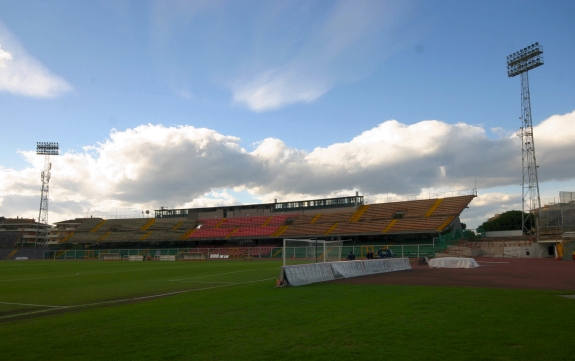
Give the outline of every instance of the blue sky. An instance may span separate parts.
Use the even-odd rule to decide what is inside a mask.
[[[571,143],[555,141],[556,132],[568,140],[575,109],[575,41],[575,3],[566,1],[168,1],[28,1],[0,0],[0,167],[0,213],[6,216],[37,216],[40,161],[33,153],[36,141],[59,141],[63,156],[54,161],[50,221],[118,208],[125,214],[161,206],[182,207],[330,196],[358,192],[377,198],[389,192],[397,196],[473,188],[476,181],[481,196],[463,218],[474,225],[494,213],[520,207],[521,146],[512,135],[520,125],[520,79],[506,76],[505,56],[536,41],[544,46],[545,65],[529,72],[534,125],[547,124],[542,129],[540,167],[542,197],[554,197],[559,190],[575,190]]]

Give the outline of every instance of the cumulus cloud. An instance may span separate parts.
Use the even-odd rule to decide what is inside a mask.
[[[71,85],[62,78],[53,74],[47,69],[37,60],[29,55],[10,32],[0,23],[0,90],[21,96],[54,98],[73,89]]]
[[[226,191],[245,192],[252,197],[266,202],[340,196],[353,194],[357,191],[371,199],[405,199],[403,195],[435,193],[450,190],[468,190],[478,185],[480,196],[473,204],[474,213],[465,216],[478,219],[511,207],[520,208],[521,144],[516,136],[494,140],[488,138],[483,128],[462,123],[448,124],[435,119],[408,125],[390,119],[346,142],[317,148],[310,152],[287,146],[281,139],[267,138],[257,143],[252,151],[244,149],[239,138],[208,129],[189,126],[170,127],[149,124],[122,131],[112,131],[108,139],[96,145],[85,147],[82,153],[67,152],[52,158],[51,207],[61,218],[79,216],[89,211],[93,214],[112,213],[115,208],[138,210],[157,209],[161,206],[180,208],[238,204],[238,199]],[[568,140],[575,136],[575,112],[569,114],[553,116],[534,128],[541,168],[539,175],[540,182],[558,179],[574,179],[572,171],[575,161],[575,145]],[[44,162],[32,151],[23,151],[22,155],[31,165],[23,170],[0,168],[0,203],[5,216],[20,215],[36,216],[39,193],[39,174]],[[482,195],[480,190],[506,186],[517,186],[517,196],[494,192]]]

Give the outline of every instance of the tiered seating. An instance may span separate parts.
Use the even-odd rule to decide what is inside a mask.
[[[453,197],[445,198],[441,204],[437,208],[434,213],[434,215],[449,215],[460,214],[467,206],[472,200],[474,196],[471,195],[469,196]]]
[[[388,232],[436,232],[439,230],[437,228],[444,222],[446,217],[430,217],[428,218],[409,218],[399,219]]]
[[[191,239],[198,238],[224,238],[232,232],[235,228],[207,228],[203,227],[196,230],[187,237]]]
[[[239,226],[262,226],[271,216],[253,216],[251,217],[229,218],[225,218],[223,222],[222,222],[220,226],[230,227]]]
[[[140,238],[140,240],[151,241],[175,241],[180,239],[188,230],[196,228],[197,224],[195,221],[187,221],[164,219],[157,219],[150,227],[145,230],[147,233]]]
[[[404,212],[402,217],[406,218],[423,217],[435,203],[437,199],[430,199],[426,200],[421,200],[401,202],[374,204],[369,205],[369,207],[362,216],[359,221],[373,219],[389,219],[394,217],[397,212]]]
[[[17,232],[8,231],[4,232],[0,232],[0,247],[11,247],[15,245],[21,233],[22,232]]]
[[[315,217],[315,215],[299,215],[298,217],[294,219],[293,224],[293,225],[304,224],[309,224]]]
[[[212,218],[208,219],[202,219],[197,222],[203,227],[216,227],[221,221],[222,223],[222,218]]]
[[[333,224],[337,222],[348,222],[351,217],[353,216],[354,212],[338,212],[336,213],[323,213],[319,218],[318,217],[314,223],[315,224],[321,224],[326,223]]]
[[[242,238],[262,236],[269,236],[277,230],[280,226],[270,226],[260,227],[248,226],[246,227],[240,227],[236,228],[234,232],[228,237],[233,238]]]
[[[13,251],[12,249],[0,249],[0,260],[7,259]]]
[[[389,223],[390,219],[385,221],[375,221],[371,222],[369,221],[359,222],[339,223],[337,227],[331,233],[331,235],[337,234],[338,235],[361,234],[377,233],[381,233]]]
[[[76,230],[73,235],[69,240],[69,242],[80,243],[91,243],[95,242],[106,233],[98,233],[86,231],[84,232],[80,232]]]
[[[104,220],[101,218],[86,218],[88,219],[83,219],[82,222],[75,230],[76,231],[82,232],[89,231],[93,230],[96,226],[102,222]]]
[[[328,231],[333,224],[311,224],[297,225],[293,225],[288,227],[286,231],[282,235],[283,238],[286,238],[298,236],[308,236],[312,237],[315,236],[322,235]]]
[[[280,225],[284,224],[287,220],[290,220],[295,221],[296,220],[301,216],[297,214],[288,214],[286,215],[280,215],[272,216],[268,223],[267,221],[267,226],[274,225]]]
[[[115,219],[109,220],[98,229],[98,231],[127,232],[133,232],[140,231],[146,224],[150,219],[142,218],[136,219]]]
[[[88,243],[95,242],[144,242],[189,240],[222,241],[228,239],[254,239],[258,240],[269,239],[305,237],[370,235],[417,233],[435,233],[443,231],[467,206],[474,196],[461,196],[448,198],[364,205],[353,211],[335,212],[328,210],[323,213],[302,215],[290,214],[229,218],[211,218],[195,221],[172,219],[132,219],[116,220],[88,219],[77,229],[70,242]],[[250,251],[246,249],[246,255],[268,254],[268,250]],[[242,245],[235,248],[246,248]]]
[[[392,233],[434,233],[444,230],[452,222],[454,218],[462,212],[474,196],[465,196],[440,199],[433,199],[370,205],[363,209],[359,218],[357,213],[344,212],[330,213],[312,216],[312,215],[299,216],[280,236],[284,237],[311,236],[319,236],[329,234],[329,236]],[[335,227],[331,227],[337,223]]]

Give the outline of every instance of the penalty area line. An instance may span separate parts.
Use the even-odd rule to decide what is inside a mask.
[[[50,309],[4,316],[0,316],[0,320],[9,318],[20,317],[29,315],[54,311],[58,309],[63,309],[67,310],[74,309],[80,309],[85,307],[89,307],[110,304],[131,302],[171,296],[181,294],[199,291],[221,288],[253,283],[268,281],[277,278],[273,277],[259,280],[226,284],[187,290],[171,292],[167,293],[131,298],[116,300],[98,302],[85,304],[66,306],[45,306],[48,307],[57,307],[57,309]]]

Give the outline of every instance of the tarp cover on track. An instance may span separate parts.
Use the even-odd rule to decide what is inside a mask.
[[[472,258],[445,257],[443,258],[437,258],[433,259],[428,262],[429,267],[434,268],[472,268],[479,267],[479,264]]]
[[[411,269],[410,263],[408,258],[398,258],[394,259],[385,259],[365,260],[347,261],[329,262],[313,264],[307,264],[287,266],[282,267],[280,279],[287,279],[288,283],[293,286],[298,286],[312,283],[328,281],[337,279],[354,277],[396,271]]]

